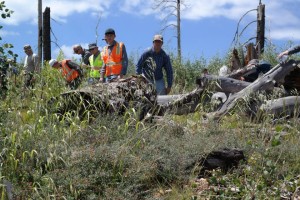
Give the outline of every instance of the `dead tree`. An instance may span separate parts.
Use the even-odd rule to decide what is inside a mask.
[[[38,51],[39,65],[41,65],[42,61],[42,38],[43,40],[42,35],[42,0],[38,0]]]
[[[272,115],[272,117],[276,118],[280,118],[297,117],[299,116],[300,108],[300,100],[299,96],[287,96],[289,97],[285,97],[277,99],[269,100],[260,106],[259,113],[259,115],[263,114],[268,115]]]
[[[196,80],[197,86],[198,84],[201,88],[205,88],[210,87],[210,90],[218,92],[230,93],[234,93],[238,92],[247,87],[251,84],[251,83],[234,79],[232,78],[225,77],[212,75],[207,75],[199,77]]]
[[[46,7],[44,12],[43,15],[43,49],[43,60],[45,61],[49,61],[51,58],[51,39],[50,34],[51,30],[50,25],[50,7]]]
[[[265,5],[260,2],[258,7],[257,10],[257,35],[256,39],[257,53],[259,57],[264,51],[264,47],[265,33]]]
[[[181,15],[180,17],[181,11],[181,5],[185,5],[183,4],[183,0],[160,0],[155,2],[154,9],[161,9],[159,10],[163,13],[167,13],[165,18],[164,21],[167,22],[171,16],[175,16],[177,21],[176,24],[171,23],[163,27],[161,31],[163,32],[166,29],[171,26],[176,27],[177,33],[177,50],[179,62],[181,63],[181,56],[182,58],[181,51]]]
[[[218,120],[221,118],[233,108],[234,108],[238,101],[241,100],[246,99],[250,96],[249,95],[262,90],[270,90],[274,87],[275,83],[279,84],[283,84],[285,76],[295,69],[296,67],[300,67],[299,62],[300,64],[300,61],[289,60],[287,63],[277,65],[268,72],[251,84],[242,90],[230,96],[228,99],[218,111],[211,113],[207,115],[208,117],[213,119]]]
[[[58,97],[52,99],[49,103],[49,107],[53,109],[53,111],[62,117],[68,113],[74,114],[83,119],[87,116],[91,116],[95,117],[99,115],[115,113],[123,115],[127,108],[132,107],[139,113],[139,118],[143,119],[146,114],[155,108],[156,102],[156,92],[152,84],[150,84],[141,76],[134,76],[118,82],[106,83],[101,83],[94,85],[85,87],[77,90],[73,90],[63,93]]]

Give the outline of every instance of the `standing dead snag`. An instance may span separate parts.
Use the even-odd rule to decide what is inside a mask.
[[[211,113],[208,114],[208,117],[213,119],[218,120],[230,111],[237,104],[238,100],[244,99],[248,98],[250,94],[254,93],[261,90],[271,90],[275,83],[282,84],[284,81],[285,76],[288,74],[298,66],[299,68],[300,64],[299,65],[300,61],[290,60],[286,63],[277,65],[268,72],[251,84],[242,90],[230,96],[228,99],[218,111]]]

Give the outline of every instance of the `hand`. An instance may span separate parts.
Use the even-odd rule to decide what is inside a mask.
[[[118,79],[122,79],[124,76],[125,75],[121,74],[118,76]]]
[[[101,78],[100,77],[99,82],[102,82],[102,84],[104,80],[105,79]]]
[[[288,50],[287,50],[285,51],[284,51],[277,56],[278,59],[285,55],[288,55]]]
[[[169,88],[165,88],[166,94],[169,94],[171,90],[171,88],[167,87]]]

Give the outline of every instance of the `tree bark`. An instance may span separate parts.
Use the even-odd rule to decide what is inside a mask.
[[[235,106],[238,101],[238,100],[248,98],[250,94],[257,92],[257,91],[268,89],[276,83],[281,84],[283,81],[286,75],[288,74],[298,66],[299,67],[300,67],[299,62],[300,64],[300,61],[289,60],[287,63],[277,65],[268,72],[254,82],[250,84],[250,85],[239,92],[236,93],[230,96],[228,99],[218,111],[211,113],[210,113],[206,116],[215,120],[218,120],[226,114]]]
[[[234,79],[232,78],[225,77],[212,75],[204,75],[206,76],[198,77],[196,80],[196,82],[199,86],[203,88],[208,88],[206,87],[211,86],[213,91],[228,93],[235,93],[240,91],[250,85],[251,83]]]
[[[263,114],[272,115],[276,118],[281,117],[290,117],[294,116],[297,117],[299,116],[300,108],[300,97],[298,96],[287,96],[289,97],[285,97],[277,99],[267,101],[266,103],[261,105],[259,111],[260,112]]]
[[[48,61],[51,60],[51,43],[50,30],[51,32],[50,23],[50,7],[46,7],[44,12],[43,15],[43,46],[43,59],[44,61]]]

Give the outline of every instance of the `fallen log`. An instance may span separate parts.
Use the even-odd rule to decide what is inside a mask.
[[[258,115],[262,115],[264,114],[270,116],[271,114],[273,118],[277,118],[286,117],[286,118],[293,117],[293,116],[297,117],[299,116],[300,108],[300,97],[298,96],[287,96],[289,97],[278,98],[280,99],[269,100],[265,103],[260,106],[259,111],[260,114]]]
[[[101,113],[105,114],[114,112],[119,114],[123,114],[126,110],[126,108],[131,107],[135,108],[138,111],[140,111],[140,116],[141,120],[149,110],[153,108],[156,103],[156,97],[157,97],[155,89],[151,83],[150,85],[145,78],[141,76],[133,76],[129,78],[121,81],[103,84],[101,83],[85,87],[77,90],[73,90],[63,93],[58,97],[53,99],[49,102],[49,106],[54,107],[54,112],[63,117],[66,113],[72,113],[77,115],[81,118],[87,115],[92,115],[90,116],[98,115]]]
[[[163,113],[167,113],[166,112],[170,114],[181,115],[190,113],[195,112],[195,111],[197,107],[200,102],[203,90],[202,88],[196,88],[196,89],[189,93],[184,95],[181,95],[180,98],[179,98],[174,101],[169,103],[170,104],[165,104],[160,107],[161,110],[163,110]]]
[[[196,80],[196,84],[203,88],[207,88],[209,85],[213,91],[228,93],[235,93],[240,91],[250,85],[251,83],[243,81],[238,80],[231,78],[221,76],[209,75],[203,75],[205,76],[198,77]]]
[[[239,100],[248,98],[250,94],[252,94],[261,90],[264,90],[269,89],[274,86],[275,83],[279,84],[283,84],[285,76],[288,74],[298,66],[299,68],[299,65],[300,61],[290,60],[288,62],[280,64],[277,65],[268,72],[259,78],[248,86],[242,90],[230,96],[228,99],[218,111],[210,113],[207,114],[207,117],[216,120],[218,120],[226,114],[235,106],[238,101]]]
[[[257,70],[257,65],[253,65],[249,66],[246,66],[225,76],[226,77],[235,79],[239,79],[240,77],[255,73]]]

